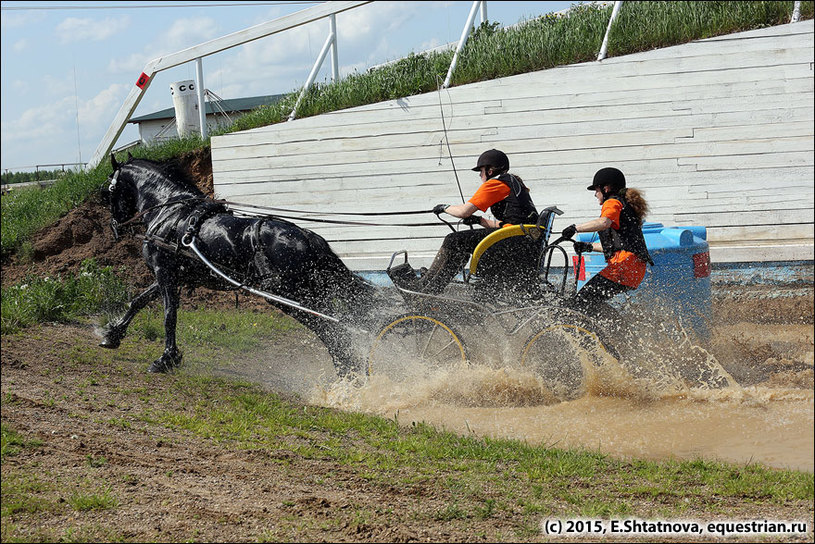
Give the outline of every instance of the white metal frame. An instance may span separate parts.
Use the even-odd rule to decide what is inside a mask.
[[[88,168],[95,168],[110,151],[126,125],[152,81],[155,74],[193,60],[197,60],[197,75],[202,80],[202,58],[225,50],[240,45],[293,28],[370,3],[370,0],[365,1],[336,1],[328,2],[264,23],[248,28],[148,62],[139,81],[131,90],[88,164]],[[203,93],[203,81],[198,81],[199,93]],[[204,106],[198,108],[201,115],[205,115]],[[206,130],[206,122],[201,122],[202,130]],[[203,104],[203,97],[199,94],[199,104]]]

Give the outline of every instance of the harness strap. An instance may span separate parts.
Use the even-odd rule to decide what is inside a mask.
[[[197,237],[199,231],[201,226],[206,220],[215,215],[226,211],[222,204],[216,201],[204,201],[204,206],[196,206],[188,217],[188,225],[187,230],[182,241],[189,236],[193,237]]]
[[[254,289],[234,280],[219,270],[200,252],[196,246],[194,237],[187,237],[186,234],[182,244],[186,247],[191,248],[195,255],[217,275],[223,279],[236,287],[267,299],[334,322],[339,322],[338,318],[308,308],[293,300],[277,295]]]

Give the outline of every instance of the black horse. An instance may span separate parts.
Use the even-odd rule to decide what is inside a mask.
[[[127,312],[105,328],[100,346],[117,349],[134,315],[161,294],[164,302],[165,351],[149,368],[149,372],[166,372],[180,364],[182,356],[176,345],[176,327],[181,288],[202,286],[219,290],[250,286],[255,292],[272,295],[270,302],[312,330],[324,344],[332,357],[339,376],[344,376],[360,368],[351,346],[351,326],[358,325],[375,299],[374,288],[347,268],[321,236],[287,221],[275,218],[240,217],[227,210],[223,204],[208,198],[190,182],[172,162],[161,163],[129,157],[125,163],[120,163],[111,155],[113,172],[102,192],[103,199],[110,204],[114,233],[122,226],[142,222],[146,228],[142,252],[148,266],[155,276],[155,282],[130,302]]]

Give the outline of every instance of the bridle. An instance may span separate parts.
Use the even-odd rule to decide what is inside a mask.
[[[120,169],[116,169],[112,175],[107,189],[109,196],[111,200],[111,208],[112,206],[112,195],[118,181],[118,177],[120,173]],[[121,226],[117,220],[113,216],[111,213],[111,228],[114,236],[114,240],[118,241],[120,237],[119,232],[119,227]]]

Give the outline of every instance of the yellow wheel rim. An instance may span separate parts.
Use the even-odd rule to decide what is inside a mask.
[[[442,322],[432,317],[421,315],[407,315],[399,318],[390,323],[381,330],[374,341],[368,357],[368,375],[373,374],[374,368],[377,364],[378,350],[382,349],[389,336],[400,336],[405,340],[405,344],[412,343],[416,350],[411,354],[424,363],[438,363],[443,359],[447,364],[459,362],[464,363],[467,359],[464,346],[458,335],[448,326]]]
[[[608,353],[607,349],[599,339],[595,333],[579,325],[567,324],[557,324],[545,328],[540,331],[531,338],[530,338],[525,347],[522,354],[521,361],[522,366],[526,366],[529,350],[540,337],[552,331],[566,329],[572,329],[576,332],[592,339],[595,343],[604,353]]]

